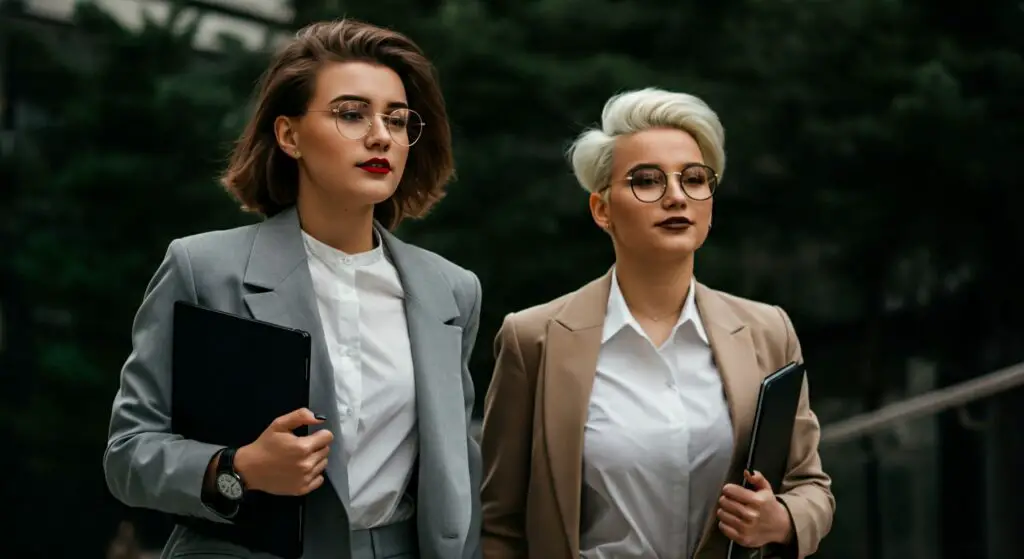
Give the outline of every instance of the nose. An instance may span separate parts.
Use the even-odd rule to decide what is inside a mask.
[[[683,190],[681,179],[678,175],[669,175],[665,193],[662,199],[662,203],[666,208],[683,207],[687,204],[688,199]]]
[[[364,139],[367,149],[379,149],[385,151],[389,148],[392,140],[390,133],[387,128],[385,121],[385,117],[381,115],[375,115],[371,122],[370,129]]]

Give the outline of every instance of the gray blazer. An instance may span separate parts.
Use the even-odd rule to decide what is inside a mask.
[[[324,485],[308,497],[305,559],[350,558],[349,546],[347,465],[335,401],[333,376],[312,287],[296,210],[292,208],[255,225],[172,240],[163,261],[147,288],[131,329],[133,349],[121,372],[119,391],[114,398],[104,465],[107,483],[114,496],[127,505],[230,523],[200,502],[201,485],[208,463],[220,447],[170,434],[172,303],[183,300],[231,313],[304,330],[312,335],[310,407],[328,417],[323,426],[335,433]],[[433,253],[404,243],[378,226],[385,248],[398,271],[405,290],[405,304],[415,373],[419,439],[418,479],[416,501],[420,554],[423,559],[468,559],[479,558],[481,455],[469,429],[475,389],[467,366],[477,334],[482,291],[476,275]],[[211,557],[260,557],[227,542],[209,540],[179,525],[163,551],[166,558],[206,552]]]

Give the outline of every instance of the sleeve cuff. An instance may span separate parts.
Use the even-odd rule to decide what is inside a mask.
[[[791,511],[783,496],[776,496],[776,500],[782,504],[788,514],[792,533],[790,540],[788,544],[770,544],[764,548],[764,557],[767,559],[799,559],[798,533],[795,521]]]
[[[201,452],[196,455],[199,459],[202,474],[199,481],[199,495],[201,506],[197,511],[200,518],[214,522],[229,524],[237,514],[240,507],[237,503],[231,503],[219,498],[217,494],[208,494],[204,489],[205,477],[210,463],[225,447],[201,443],[204,447]]]
[[[216,517],[208,519],[222,523],[227,523],[236,517],[240,508],[239,504],[235,503],[219,502],[215,502],[215,498],[203,502],[203,507],[208,514]]]

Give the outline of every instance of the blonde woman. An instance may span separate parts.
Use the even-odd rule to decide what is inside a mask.
[[[764,548],[768,556],[803,557],[812,554],[831,527],[835,503],[818,455],[819,424],[809,405],[806,385],[799,405],[787,474],[780,487],[771,487],[758,472],[744,473],[742,451],[749,441],[760,380],[791,361],[802,361],[800,345],[788,315],[780,308],[717,291],[695,281],[694,261],[712,226],[714,194],[724,170],[724,130],[717,116],[701,99],[682,93],[646,89],[617,95],[606,103],[599,128],[583,132],[569,151],[576,178],[588,193],[593,221],[610,235],[616,263],[604,276],[556,300],[508,315],[495,341],[496,369],[486,398],[482,445],[485,475],[482,489],[484,557],[495,559],[725,558],[730,539],[747,548]],[[745,478],[755,486],[752,490],[741,487]]]

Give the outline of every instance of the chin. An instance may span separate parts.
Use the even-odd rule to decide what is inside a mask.
[[[389,177],[377,179],[373,178],[360,177],[360,179],[352,182],[346,190],[346,195],[359,200],[364,203],[370,205],[374,205],[387,200],[396,192],[398,184]]]
[[[672,260],[687,257],[695,253],[699,247],[699,243],[695,243],[693,239],[685,238],[676,238],[674,239],[665,239],[655,244],[654,251],[659,257]]]
[[[706,238],[706,232],[705,234],[696,227],[691,227],[683,231],[673,234],[658,234],[654,236],[652,244],[662,249],[669,251],[691,253],[700,248]]]

